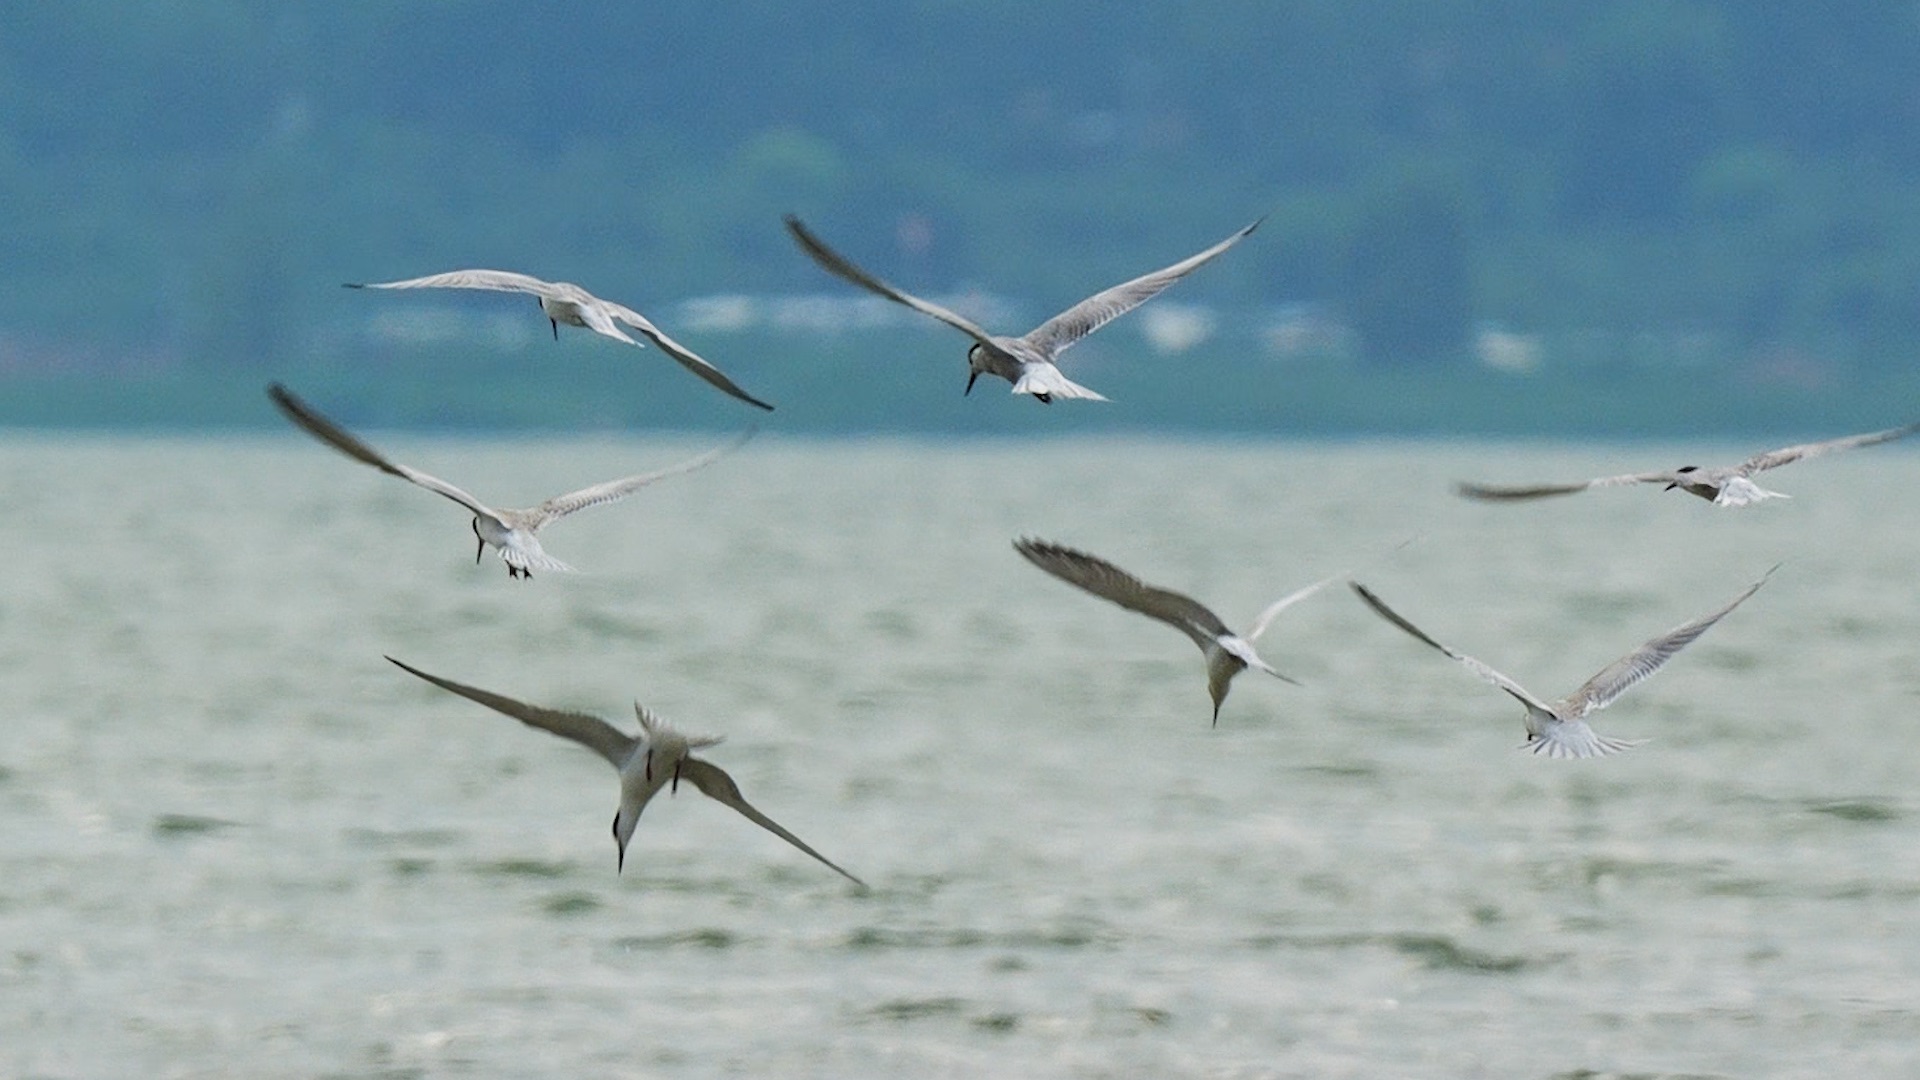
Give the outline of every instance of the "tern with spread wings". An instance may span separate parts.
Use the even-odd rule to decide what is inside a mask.
[[[1174,264],[1103,291],[1073,306],[1019,337],[992,334],[974,322],[942,306],[904,292],[873,276],[828,246],[791,213],[784,218],[787,229],[804,252],[827,271],[851,283],[952,326],[974,339],[968,353],[970,373],[965,392],[969,393],[980,374],[992,374],[1013,383],[1012,392],[1030,394],[1047,404],[1055,397],[1106,400],[1102,395],[1068,380],[1055,365],[1059,355],[1082,338],[1143,303],[1239,242],[1261,223],[1257,220],[1214,246]]]
[[[412,675],[536,728],[581,744],[603,756],[619,773],[622,797],[611,828],[618,847],[617,869],[623,872],[625,852],[646,804],[665,786],[674,794],[683,778],[709,797],[729,807],[861,887],[866,883],[826,858],[747,802],[730,776],[718,766],[692,756],[692,751],[718,745],[723,737],[685,735],[635,703],[635,710],[642,731],[639,737],[629,736],[598,717],[538,707],[422,671],[389,656],[388,660]]]
[[[1590,728],[1585,717],[1608,706],[1627,690],[1648,677],[1751,596],[1764,584],[1777,565],[1722,608],[1660,635],[1606,667],[1570,694],[1552,702],[1545,701],[1483,662],[1457,652],[1433,638],[1386,605],[1378,596],[1358,582],[1349,582],[1353,590],[1376,614],[1416,639],[1462,664],[1477,676],[1515,698],[1526,708],[1525,726],[1527,738],[1522,748],[1553,758],[1579,758],[1603,756],[1638,746],[1645,740],[1623,740],[1601,736]]]
[[[654,324],[630,308],[599,298],[574,283],[547,281],[515,272],[485,269],[465,269],[399,281],[372,283],[347,283],[346,288],[396,289],[445,288],[516,292],[534,296],[550,322],[556,341],[560,324],[586,328],[613,339],[639,347],[645,346],[621,329],[621,324],[634,329],[696,376],[724,392],[758,408],[770,411],[775,407],[747,393],[712,364],[660,331]]]
[[[1276,670],[1258,656],[1253,645],[1280,612],[1345,575],[1338,575],[1316,582],[1277,600],[1262,611],[1246,635],[1235,634],[1213,611],[1186,595],[1147,584],[1113,564],[1094,555],[1035,538],[1022,538],[1013,543],[1017,551],[1032,563],[1057,578],[1122,607],[1173,626],[1197,643],[1205,659],[1215,726],[1233,677],[1251,666],[1290,683],[1297,682]]]
[[[1455,490],[1463,496],[1485,501],[1515,501],[1569,494],[1594,488],[1647,483],[1664,484],[1667,490],[1678,488],[1723,507],[1741,507],[1770,498],[1788,498],[1784,493],[1763,489],[1752,480],[1754,474],[1827,453],[1897,440],[1920,430],[1920,422],[1881,431],[1792,446],[1755,455],[1736,465],[1719,467],[1684,466],[1677,469],[1611,476],[1576,483],[1511,486],[1459,483]]]
[[[662,470],[622,478],[551,498],[530,509],[492,509],[458,487],[388,458],[331,421],[279,383],[268,386],[269,397],[294,424],[344,454],[458,503],[473,513],[472,529],[477,538],[476,565],[489,545],[497,549],[511,576],[530,580],[533,570],[572,572],[573,568],[545,553],[536,534],[549,523],[583,509],[619,500],[660,479],[701,468],[745,443],[756,431],[752,427],[730,442],[697,457]]]

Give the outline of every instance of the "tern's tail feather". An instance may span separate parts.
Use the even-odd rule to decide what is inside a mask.
[[[501,559],[510,566],[523,571],[539,570],[543,572],[560,573],[577,573],[577,569],[541,551],[523,551],[508,547],[502,547],[499,551]]]
[[[1772,498],[1790,498],[1787,494],[1762,488],[1745,477],[1735,477],[1728,480],[1721,488],[1713,500],[1715,505],[1726,507],[1741,507]]]
[[[1529,735],[1527,742],[1520,747],[1538,755],[1562,759],[1600,757],[1624,751],[1643,744],[1646,740],[1625,740],[1599,736],[1583,720],[1569,723],[1550,723],[1540,735]]]
[[[1103,395],[1069,380],[1055,367],[1050,364],[1029,364],[1022,372],[1021,376],[1014,384],[1012,392],[1029,394],[1046,398],[1050,397],[1104,401],[1108,400]]]

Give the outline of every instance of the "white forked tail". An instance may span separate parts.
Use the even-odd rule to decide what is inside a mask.
[[[718,745],[724,741],[724,736],[690,734],[684,733],[664,719],[653,714],[635,701],[634,710],[643,733],[643,743],[660,744],[677,741],[684,749],[703,749]]]
[[[1012,392],[1067,399],[1080,399],[1102,401],[1109,400],[1102,395],[1069,380],[1054,365],[1029,363],[1022,370],[1021,376],[1014,384]]]
[[[1528,740],[1519,747],[1538,755],[1561,759],[1601,757],[1624,751],[1643,744],[1646,740],[1624,740],[1601,736],[1595,732],[1583,721],[1562,722],[1550,721],[1539,734],[1529,734]]]
[[[515,546],[503,545],[498,548],[499,557],[510,567],[528,573],[534,570],[557,573],[579,573],[574,567],[547,554],[539,549],[529,550]]]
[[[1725,507],[1741,507],[1772,498],[1791,498],[1786,494],[1761,488],[1746,477],[1736,476],[1726,481],[1713,500],[1714,505]]]

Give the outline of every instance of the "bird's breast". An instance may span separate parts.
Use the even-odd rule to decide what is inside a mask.
[[[476,518],[478,534],[484,542],[496,547],[506,547],[514,540],[519,531],[505,522],[483,515]]]
[[[545,297],[540,297],[540,305],[544,313],[557,322],[577,327],[586,327],[587,323],[582,316],[578,305],[571,301]]]

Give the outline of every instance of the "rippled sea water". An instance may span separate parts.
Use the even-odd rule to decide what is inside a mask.
[[[1463,1077],[1906,1075],[1920,1068],[1920,603],[1920,455],[1886,446],[1769,473],[1793,498],[1734,513],[1648,487],[1510,507],[1459,501],[1449,482],[1565,479],[1744,456],[1757,446],[759,440],[730,459],[552,527],[547,547],[584,573],[511,582],[493,556],[477,567],[461,510],[291,434],[253,439],[5,437],[0,482],[11,525],[0,605],[0,1073],[20,1077],[680,1077],[684,1076]],[[1246,673],[1212,729],[1198,651],[1176,633],[1048,579],[1009,548],[1024,533],[1081,546],[1206,601],[1239,626],[1292,587],[1348,568],[1436,636],[1555,696],[1651,635],[1719,606],[1777,561],[1785,565],[1758,595],[1594,725],[1647,745],[1605,761],[1554,762],[1522,753],[1518,706],[1331,588],[1283,614],[1260,648],[1302,687]],[[653,803],[616,875],[613,773],[594,755],[399,673],[381,655],[539,703],[594,712],[629,727],[636,698],[684,729],[728,737],[710,752],[760,808],[874,886],[864,893],[694,790]],[[706,440],[452,441],[393,435],[375,440],[398,457],[508,505],[680,459]]]

